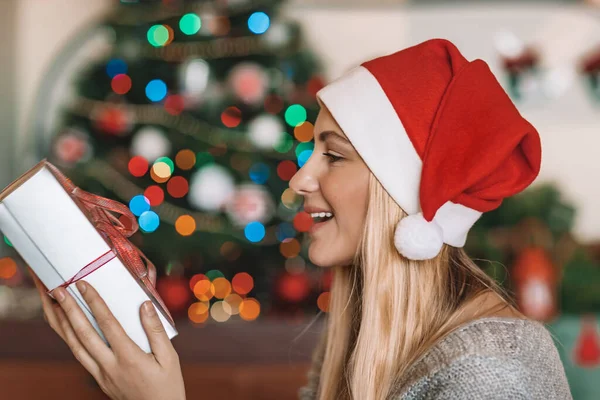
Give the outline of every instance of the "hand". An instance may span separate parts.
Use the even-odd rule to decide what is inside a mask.
[[[134,400],[169,399],[178,400],[185,399],[185,389],[178,355],[173,347],[153,306],[151,316],[144,312],[145,306],[141,306],[141,320],[153,352],[148,354],[141,350],[129,337],[94,288],[88,282],[78,281],[77,285],[111,347],[107,346],[90,323],[72,296],[63,288],[54,289],[52,293],[59,303],[54,302],[46,293],[47,289],[34,273],[30,271],[43,303],[44,317],[49,324],[68,345],[76,358],[96,380],[101,388],[112,400]]]

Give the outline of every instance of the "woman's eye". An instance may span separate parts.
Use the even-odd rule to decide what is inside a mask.
[[[330,153],[326,153],[321,153],[325,156],[330,158],[330,163],[332,163],[338,161],[342,159],[342,157],[336,156]]]

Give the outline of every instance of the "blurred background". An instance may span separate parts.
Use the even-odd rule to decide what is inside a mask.
[[[596,205],[600,194],[600,1],[565,1],[233,0],[7,0],[0,2],[1,61],[0,66],[0,188],[46,157],[83,189],[128,204],[141,228],[131,239],[158,267],[157,289],[176,320],[179,335],[172,340],[181,357],[189,398],[292,399],[305,380],[310,358],[328,308],[329,273],[312,265],[307,257],[305,234],[312,222],[287,183],[313,152],[312,128],[318,110],[314,94],[327,83],[358,63],[438,36],[452,40],[468,59],[484,58],[520,111],[541,133],[544,154],[540,176],[530,189],[504,202],[499,209],[483,216],[470,233],[466,249],[477,262],[515,295],[523,313],[546,324],[555,337],[575,399],[597,399],[600,395],[600,208]],[[0,388],[8,399],[103,399],[104,395],[44,320],[39,297],[19,255],[5,236],[0,234]]]

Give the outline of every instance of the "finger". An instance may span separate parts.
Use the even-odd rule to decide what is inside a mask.
[[[156,286],[157,273],[156,268],[152,263],[149,263],[147,267],[148,273],[148,277],[154,287]]]
[[[76,359],[80,362],[85,369],[97,379],[100,377],[100,368],[98,364],[81,343],[74,332],[72,327],[63,310],[59,307],[56,312],[56,317],[64,334],[63,340],[68,345]]]
[[[65,288],[59,287],[53,291],[54,297],[58,300],[75,334],[81,343],[93,358],[101,365],[110,365],[114,360],[114,355],[111,349],[108,347],[88,320],[74,298],[68,292]]]
[[[141,350],[126,333],[122,326],[110,310],[104,301],[92,285],[84,281],[78,281],[77,286],[91,310],[100,328],[104,334],[107,340],[110,344],[114,353],[126,357],[132,356],[137,351],[141,352]]]
[[[152,352],[159,363],[164,366],[170,362],[177,355],[170,340],[158,315],[154,306],[151,301],[147,301],[142,304],[141,311],[141,319],[143,327],[149,340]]]

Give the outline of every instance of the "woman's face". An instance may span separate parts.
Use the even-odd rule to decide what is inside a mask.
[[[369,169],[348,140],[327,108],[323,106],[320,111],[316,120],[314,130],[314,149],[311,157],[290,181],[290,187],[299,195],[304,196],[304,210],[313,216],[314,223],[309,233],[311,240],[309,251],[309,258],[313,264],[324,267],[347,265],[351,263],[359,243],[367,208]],[[322,218],[323,213],[328,213]]]

